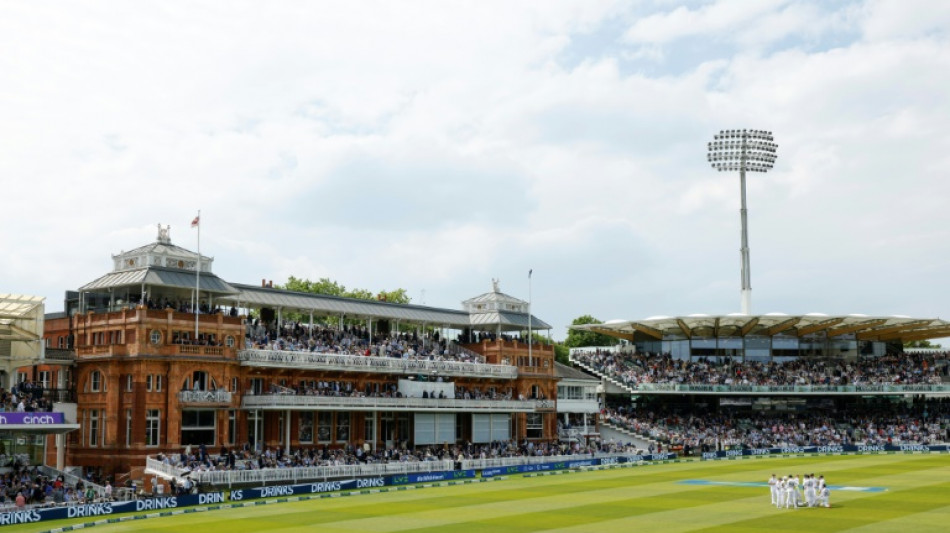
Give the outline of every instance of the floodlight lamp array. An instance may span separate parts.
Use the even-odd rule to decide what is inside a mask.
[[[714,136],[714,140],[708,143],[708,153],[707,158],[713,168],[719,171],[739,171],[766,172],[772,168],[777,157],[777,146],[770,131],[742,129],[744,130],[723,130]]]

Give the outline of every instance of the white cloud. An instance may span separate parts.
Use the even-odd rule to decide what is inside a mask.
[[[788,3],[788,0],[766,0],[751,2],[740,0],[720,0],[694,9],[684,6],[679,6],[668,12],[657,13],[637,20],[624,35],[627,40],[638,43],[668,43],[680,38],[701,35],[723,36],[735,31],[745,32],[759,24],[762,18],[771,15],[779,8]]]
[[[102,275],[110,266],[109,255],[153,240],[155,222],[172,223],[175,243],[194,246],[188,220],[203,209],[202,252],[216,256],[216,273],[235,282],[326,277],[373,290],[403,287],[418,300],[424,288],[428,304],[450,306],[485,290],[490,277],[501,277],[506,291],[526,297],[525,272],[534,267],[536,314],[560,328],[584,312],[605,318],[736,310],[738,299],[738,177],[714,172],[705,161],[705,144],[719,128],[771,128],[781,147],[774,172],[749,177],[754,306],[758,310],[941,314],[933,292],[949,259],[934,243],[945,241],[947,183],[950,56],[940,7],[924,18],[881,1],[830,6],[817,2],[711,2],[697,6],[600,2],[506,3],[387,2],[193,3],[3,4],[0,14],[0,135],[5,217],[14,229],[0,232],[0,278],[7,291],[45,295],[54,310],[63,293]],[[902,299],[868,290],[899,270],[915,274],[900,281]],[[559,58],[579,37],[600,32],[574,64],[564,67]],[[692,38],[704,46],[680,46]]]

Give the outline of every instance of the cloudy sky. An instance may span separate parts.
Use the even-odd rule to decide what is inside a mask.
[[[110,270],[110,255],[154,241],[157,223],[170,224],[173,242],[194,249],[196,234],[188,222],[202,210],[201,252],[215,257],[215,273],[233,282],[329,277],[351,288],[406,289],[416,303],[456,308],[500,278],[502,291],[528,299],[528,269],[533,269],[533,309],[562,338],[571,319],[586,313],[602,319],[739,311],[739,185],[737,174],[714,172],[705,160],[706,144],[719,129],[752,128],[774,131],[780,147],[775,170],[748,179],[753,312],[950,316],[947,281],[950,268],[950,3],[924,0],[841,1],[733,0],[714,1],[432,2],[41,2],[0,0],[0,177],[4,222],[0,237],[0,291],[46,296],[48,311],[62,310],[62,294]]]

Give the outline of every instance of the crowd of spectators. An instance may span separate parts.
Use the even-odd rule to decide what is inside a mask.
[[[456,385],[450,388],[455,390],[447,396],[444,389],[435,385],[429,391],[424,387],[415,395],[404,395],[398,388],[397,383],[367,383],[362,390],[358,389],[353,381],[333,381],[316,380],[307,382],[302,382],[296,387],[283,387],[272,383],[269,394],[282,394],[308,396],[335,397],[355,397],[394,398],[413,397],[438,399],[481,400],[505,401],[515,399],[528,400],[523,394],[515,396],[513,387],[507,387],[502,390],[491,387],[484,387]],[[531,399],[544,399],[543,395],[538,398]],[[440,378],[437,383],[443,383]]]
[[[597,372],[634,387],[641,384],[730,385],[774,386],[817,385],[939,384],[948,371],[947,354],[915,354],[905,353],[853,360],[819,359],[799,359],[777,362],[743,361],[726,358],[715,359],[701,358],[690,360],[674,359],[670,354],[632,353],[593,350],[573,354],[572,358]]]
[[[11,465],[5,468],[6,472],[0,475],[0,512],[15,511],[33,507],[47,507],[96,502],[112,497],[110,493],[99,495],[92,485],[85,484],[80,480],[74,485],[69,485],[61,475],[53,479],[40,473],[36,467],[22,465],[17,457],[3,463]],[[111,491],[111,484],[107,489]]]
[[[366,327],[345,325],[342,329],[294,323],[286,323],[278,329],[269,329],[261,325],[250,324],[244,346],[248,349],[307,352],[331,354],[371,356],[434,361],[452,361],[478,363],[481,359],[477,354],[459,349],[457,343],[441,338],[437,332],[430,337],[420,337],[417,332],[389,333],[375,333],[371,335]]]
[[[711,414],[707,413],[679,413],[655,410],[635,411],[627,408],[605,409],[602,415],[606,421],[647,439],[685,450],[715,451],[742,448],[765,448],[790,446],[876,444],[934,444],[950,442],[950,404],[942,401],[929,401],[919,405],[883,409],[878,406],[867,406],[839,413],[827,412],[756,412]]]
[[[24,381],[13,386],[10,391],[6,391],[3,387],[0,387],[0,412],[47,412],[51,410],[50,402],[44,396],[44,388],[41,384],[28,381]]]
[[[287,468],[416,462],[450,460],[455,461],[515,457],[569,455],[590,455],[600,453],[636,452],[632,445],[617,442],[577,443],[546,443],[500,441],[487,444],[424,446],[408,449],[405,445],[376,450],[372,450],[368,445],[346,445],[340,448],[321,446],[292,450],[288,455],[281,447],[259,450],[247,444],[240,448],[222,447],[218,453],[214,453],[203,446],[187,446],[181,454],[170,455],[158,454],[157,459],[164,464],[193,471],[255,470],[270,468]]]

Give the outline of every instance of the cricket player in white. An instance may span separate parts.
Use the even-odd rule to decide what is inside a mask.
[[[786,485],[786,478],[782,477],[784,478],[779,479],[776,485],[777,490],[776,508],[782,508],[784,504],[785,493]]]
[[[818,496],[818,505],[823,507],[830,508],[830,492],[827,486],[823,486]]]
[[[775,474],[772,474],[771,478],[769,479],[768,484],[770,489],[771,499],[771,505],[777,505],[778,501],[778,481]]]
[[[806,475],[805,479],[803,483],[804,491],[805,502],[808,507],[812,507],[815,505],[816,495],[816,481],[813,474],[809,475]]]
[[[798,492],[796,479],[790,475],[787,479],[786,483],[785,498],[785,507],[786,509],[790,507],[797,509],[797,496]]]

